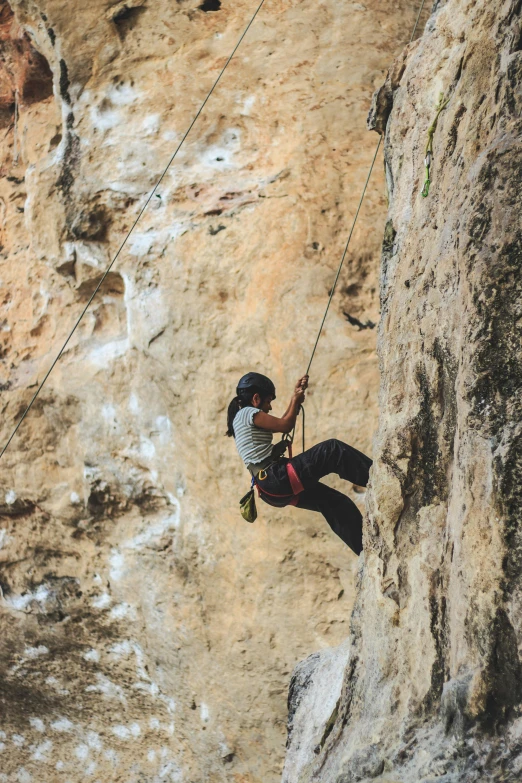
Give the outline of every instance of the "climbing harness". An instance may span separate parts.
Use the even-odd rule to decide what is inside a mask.
[[[32,397],[0,453],[0,458],[3,456],[40,393],[54,368],[64,352],[72,337],[110,272],[114,264],[118,258],[171,166],[178,153],[224,74],[235,54],[263,6],[266,0],[261,0],[255,11],[223,67],[166,166],[138,214],[117,251],[94,290],[64,343]],[[382,139],[379,139],[348,238],[335,279],[308,366],[307,375],[310,369],[343,265],[372,172]],[[410,40],[413,41],[426,0],[422,1]],[[303,420],[303,446],[304,444],[304,418]]]
[[[255,502],[254,486],[257,486],[259,497],[268,496],[263,498],[267,503],[278,506],[297,505],[299,493],[304,489],[296,472],[290,461],[287,465],[287,472],[292,490],[292,495],[274,495],[261,488],[258,482],[266,480],[268,468],[283,457],[288,449],[289,461],[293,456],[293,444],[296,426],[290,434],[284,434],[281,440],[273,446],[271,455],[257,465],[251,464],[247,466],[252,478],[250,490],[243,496],[239,502],[241,514],[246,521],[253,523],[257,517],[257,510]],[[302,450],[305,451],[305,429],[304,424],[305,418],[304,406],[300,406],[300,412],[303,417],[302,442]],[[253,380],[259,382],[259,378],[265,378],[265,376],[260,376]],[[275,502],[271,499],[284,500],[280,503]],[[286,502],[287,498],[291,498],[291,502]],[[238,386],[238,391],[241,385],[241,380]],[[272,382],[266,379],[273,386]],[[248,380],[248,376],[243,377]],[[246,380],[243,385],[247,384]]]
[[[445,99],[442,93],[439,96],[439,101],[436,110],[436,115],[432,123],[428,129],[428,139],[425,152],[424,166],[425,164],[426,177],[422,191],[422,195],[425,199],[429,195],[429,191],[431,183],[430,173],[433,156],[433,138],[436,130],[439,117],[441,113],[447,105],[449,101],[449,98]]]
[[[274,445],[271,455],[265,460],[257,465],[249,464],[248,469],[252,476],[250,491],[239,501],[241,515],[245,520],[252,523],[257,517],[257,510],[255,502],[254,487],[258,489],[258,495],[270,505],[278,507],[283,507],[287,505],[298,505],[298,495],[305,490],[291,462],[292,456],[292,446],[295,431],[295,427],[291,435],[285,434],[280,442]],[[285,455],[287,448],[289,453],[289,461],[286,466],[287,474],[292,491],[290,494],[275,494],[269,492],[259,483],[267,479],[267,470]],[[303,430],[303,452],[304,450],[304,428]],[[305,410],[302,408],[303,416]]]
[[[287,463],[286,469],[292,491],[290,494],[277,494],[269,492],[261,486],[259,482],[266,480],[267,476],[266,470],[275,462],[271,462],[266,468],[259,471],[256,476],[252,476],[250,489],[244,497],[239,501],[240,509],[240,513],[247,522],[251,523],[255,522],[257,515],[257,509],[255,499],[254,487],[256,487],[259,495],[267,504],[277,507],[284,507],[288,505],[294,506],[298,504],[300,494],[304,489],[298,476],[291,463]]]
[[[297,506],[299,501],[299,495],[305,490],[295,469],[290,461],[286,463],[286,471],[292,492],[287,494],[273,493],[269,492],[259,483],[267,479],[267,471],[269,466],[265,469],[259,471],[256,476],[252,476],[252,492],[254,484],[258,491],[258,495],[270,505],[277,507],[283,507],[288,505]]]

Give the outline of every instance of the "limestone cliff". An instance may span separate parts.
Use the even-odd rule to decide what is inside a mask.
[[[280,778],[285,736],[287,682],[295,662],[317,649],[340,643],[348,634],[356,562],[315,515],[264,509],[253,527],[239,517],[237,503],[249,483],[230,442],[224,438],[224,412],[239,376],[253,365],[274,377],[282,405],[306,363],[376,141],[364,128],[370,97],[408,38],[417,10],[410,1],[268,0],[234,61],[26,421],[0,463],[0,624],[0,780],[18,783],[93,780],[270,783]],[[220,0],[3,0],[0,4],[0,122],[1,436],[5,441],[252,14],[257,2]],[[386,211],[384,176],[373,181],[315,364],[308,404],[309,441],[336,435],[369,452],[377,418],[376,330],[361,327],[378,322],[378,255]]]
[[[350,649],[309,660],[295,672],[291,695],[292,717],[290,747],[284,779],[289,783],[348,783],[373,779],[388,783],[518,781],[522,773],[521,561],[522,375],[521,359],[522,251],[520,178],[522,171],[522,51],[521,4],[512,0],[450,0],[437,3],[422,38],[405,49],[375,100],[371,125],[385,130],[386,177],[390,202],[382,252],[379,348],[381,372],[379,421],[367,510],[364,562],[352,621]],[[422,199],[424,147],[441,93],[448,100],[435,133],[431,192]],[[313,705],[329,702],[330,714],[318,716]],[[344,667],[344,681],[340,688],[338,670]]]

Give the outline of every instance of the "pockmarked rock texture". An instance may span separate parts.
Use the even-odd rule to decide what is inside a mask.
[[[375,99],[371,126],[385,130],[386,174],[390,204],[384,239],[381,275],[382,316],[379,331],[381,374],[379,427],[376,438],[365,533],[364,565],[352,620],[351,647],[341,696],[328,738],[316,760],[304,762],[288,783],[347,783],[374,780],[390,783],[465,783],[522,779],[521,555],[522,489],[522,244],[520,183],[522,171],[522,51],[521,4],[512,0],[450,0],[437,3],[422,38],[406,49]],[[422,198],[424,147],[441,93],[447,101],[435,133],[430,197]]]
[[[294,663],[317,649],[340,643],[347,635],[357,561],[317,516],[300,511],[277,512],[265,505],[253,527],[240,518],[237,504],[249,481],[225,432],[225,410],[240,374],[254,367],[274,377],[282,407],[306,364],[375,145],[364,124],[371,97],[412,28],[417,8],[409,1],[267,0],[237,55],[1,463],[0,494],[0,782],[97,781],[271,783],[281,777],[285,738],[287,682]],[[257,4],[249,1],[88,0],[2,0],[0,20],[0,215],[1,318],[0,323],[1,443],[5,442],[233,48]],[[369,452],[377,420],[376,323],[379,317],[377,268],[386,207],[383,178],[376,177],[369,192],[315,363],[307,405],[308,443],[336,435]]]

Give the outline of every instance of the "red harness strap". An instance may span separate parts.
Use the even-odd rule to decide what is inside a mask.
[[[299,501],[299,494],[305,490],[291,462],[288,462],[286,466],[288,477],[292,491],[292,494],[275,494],[267,492],[265,489],[261,489],[257,481],[255,482],[258,490],[258,494],[261,498],[263,494],[278,499],[283,499],[288,498],[290,499],[286,505],[296,506]]]
[[[291,462],[288,462],[286,467],[289,480],[292,491],[294,495],[298,495],[305,490],[300,479]]]
[[[289,505],[296,506],[299,501],[298,495],[289,494],[287,495],[269,493],[265,489],[261,489],[257,483],[256,484],[257,489],[259,497],[263,498],[263,495],[276,499],[281,499],[289,498],[288,502],[284,505]]]

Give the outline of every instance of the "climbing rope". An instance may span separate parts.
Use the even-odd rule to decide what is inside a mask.
[[[378,154],[382,140],[382,135],[380,137],[374,153],[363,189],[343,252],[325,310],[306,371],[306,375],[309,375],[311,367],[329,310],[336,288],[356,224]],[[420,20],[421,16],[426,0],[422,0],[416,19],[409,43],[413,42]],[[305,425],[304,410],[301,408],[303,415],[303,430],[302,434],[303,446],[303,452],[305,449]],[[438,114],[435,123],[435,128],[438,117]]]
[[[290,435],[284,435],[282,439],[284,441],[288,444],[289,449],[290,459],[292,456],[292,448],[294,441],[297,424],[297,420]],[[306,451],[305,450],[305,410],[302,404],[299,409],[298,415],[302,415],[302,452]]]
[[[146,209],[171,166],[178,153],[214,91],[238,49],[264,4],[265,0],[261,0],[254,13],[207,95],[182,138],[131,227],[103,275],[53,362],[23,413],[6,443],[0,453],[0,459],[7,449],[37,398],[54,368],[64,352],[69,342],[97,294]]]
[[[436,130],[439,117],[441,113],[447,105],[449,101],[449,98],[445,99],[442,93],[439,96],[439,101],[436,110],[436,115],[432,123],[428,129],[428,139],[426,147],[424,165],[425,165],[426,177],[422,191],[422,197],[428,197],[431,183],[430,175],[430,171],[433,158],[433,138]]]
[[[334,281],[320,326],[305,375],[308,375],[312,364],[327,315],[332,301],[344,262],[362,205],[381,143],[383,137],[380,137],[369,170],[365,183],[348,237]]]
[[[382,140],[381,135],[375,150],[359,202],[357,208],[343,253],[337,271],[322,320],[319,329],[305,375],[309,375],[310,370],[329,310],[346,256],[357,221],[371,176]],[[415,36],[426,0],[422,0],[416,19],[414,27],[409,42],[410,44]]]

